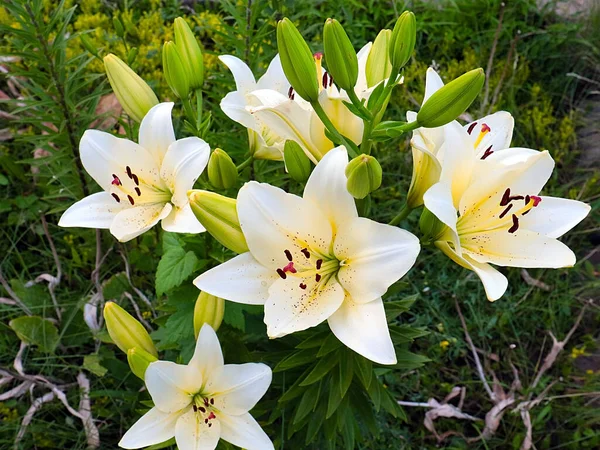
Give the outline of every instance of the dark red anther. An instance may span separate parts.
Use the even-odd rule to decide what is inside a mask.
[[[526,195],[524,200],[526,205],[530,202],[531,197],[528,195]]]
[[[139,197],[140,195],[141,197],[141,191],[139,187],[135,187],[135,191]]]
[[[467,130],[468,134],[470,135],[477,124],[477,122],[474,122],[470,124]]]
[[[114,174],[112,174],[113,179],[111,183],[113,185],[120,186],[122,184],[118,176]]]
[[[330,74],[329,76],[329,86],[330,88],[333,84],[333,80],[334,81],[332,76]]]
[[[212,427],[212,423],[208,423],[208,426],[209,428]]]
[[[500,206],[506,206],[510,201],[510,188],[507,188],[504,193],[500,203]]]
[[[291,85],[288,91],[288,98],[292,99],[293,101],[294,90],[292,86]]]
[[[519,222],[518,218],[514,213],[512,216],[513,225],[509,228],[508,232],[510,233],[514,233],[518,230],[519,226]]]
[[[305,290],[307,287],[308,286],[304,283],[300,283],[299,286],[301,289]]]
[[[214,413],[214,412],[211,411],[208,417],[209,420],[213,419],[217,418],[216,417]]]
[[[210,400],[210,404],[213,405],[214,405],[214,400],[212,397]],[[213,417],[214,419],[214,414]]]
[[[127,197],[129,201],[132,206],[134,205],[134,200],[132,196],[131,195],[127,195]]]
[[[315,277],[315,281],[318,282],[322,279],[320,278],[322,278],[320,274],[316,274]]]
[[[318,52],[313,55],[316,60],[321,60],[323,58],[323,54],[322,52]]]
[[[327,73],[324,73],[322,77],[322,83],[323,87],[327,88]]]
[[[203,407],[199,407],[198,409],[203,413],[207,412],[205,411],[207,410]]]
[[[287,277],[286,273],[281,269],[279,267],[277,270],[277,274],[283,279],[285,280]]]
[[[203,401],[205,406],[207,407],[209,406],[208,399],[204,398]]]
[[[126,171],[127,175],[130,179],[132,178],[132,174],[131,169],[129,166],[126,166]]]
[[[499,215],[499,218],[502,219],[511,209],[513,205],[511,204],[509,204],[507,208]]]
[[[479,159],[484,160],[492,154],[493,154],[492,147],[493,146],[489,146],[485,151],[481,158]]]
[[[290,251],[286,249],[284,252],[288,261],[292,261],[293,259],[292,255]]]
[[[537,207],[542,200],[542,198],[538,196],[531,196],[531,200],[532,198],[534,202],[533,207]]]
[[[136,185],[139,185],[139,180],[137,175],[133,173],[132,173],[131,177]]]
[[[322,265],[323,261],[324,260],[320,259],[316,261],[316,269],[319,270],[320,270]]]
[[[196,412],[197,412],[198,409],[196,405],[193,405],[193,411]]]
[[[293,92],[290,98],[292,100],[296,99],[295,98],[295,94]]]
[[[307,248],[305,248],[301,250],[301,252],[306,258],[310,258],[310,254]]]
[[[114,193],[111,193],[111,195],[115,200],[118,203],[120,203],[120,199],[118,195]]]
[[[293,262],[290,261],[283,269],[284,273],[286,272],[295,273],[298,271],[294,268]]]
[[[205,419],[204,422],[206,424],[208,424],[208,419]]]
[[[491,129],[488,125],[484,123],[481,128],[481,132],[485,132],[486,133],[491,131]]]

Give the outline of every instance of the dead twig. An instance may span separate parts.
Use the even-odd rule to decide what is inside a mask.
[[[37,411],[41,408],[44,403],[48,403],[54,399],[54,393],[48,392],[42,396],[35,399],[32,403],[30,407],[23,418],[22,422],[14,442],[14,446],[15,450],[18,449],[18,445],[24,436],[26,431],[34,416]]]
[[[545,283],[532,277],[526,269],[521,269],[521,276],[526,283],[530,286],[536,287],[545,291],[551,291],[551,287]]]
[[[0,269],[0,282],[9,295],[17,306],[24,312],[28,315],[32,315],[31,311],[22,301],[15,292],[14,292],[5,278],[1,268]]]
[[[91,411],[91,404],[89,396],[90,388],[90,384],[89,380],[83,372],[80,372],[77,377],[77,381],[80,389],[80,395],[79,412],[84,428],[85,433],[87,438],[88,448],[95,449],[100,446],[99,430],[94,423]]]

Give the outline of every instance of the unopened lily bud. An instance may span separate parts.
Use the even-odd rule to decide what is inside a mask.
[[[201,292],[197,299],[194,310],[194,330],[196,338],[197,338],[201,329],[204,324],[210,325],[214,331],[217,331],[223,319],[225,304],[224,299],[213,296],[205,292]]]
[[[392,33],[392,31],[387,29],[382,29],[373,43],[368,55],[365,70],[367,83],[368,87],[373,87],[390,76],[392,67],[389,55],[389,49]]]
[[[328,18],[324,26],[323,37],[324,49],[328,72],[333,78],[337,86],[347,91],[353,89],[356,84],[358,77],[358,60],[354,48],[343,27],[337,20]]]
[[[433,94],[425,103],[417,114],[417,121],[420,126],[427,128],[433,128],[442,126],[454,120],[468,108],[480,92],[483,86],[485,78],[483,69],[479,68],[468,72],[447,84]]]
[[[282,67],[286,77],[291,84],[295,92],[304,99],[310,102],[314,102],[318,101],[319,89],[316,66],[311,50],[300,33],[294,25],[288,18],[285,18],[277,24],[277,44]]]
[[[234,186],[237,181],[238,175],[237,168],[231,158],[226,152],[219,148],[216,148],[211,155],[208,165],[208,175],[210,183],[217,189],[228,189]]]
[[[158,355],[157,351],[151,338],[144,326],[126,311],[114,302],[107,302],[104,307],[103,313],[109,335],[113,341],[123,352],[127,353],[129,349],[137,347],[142,349],[154,356]]]
[[[405,11],[398,19],[393,29],[389,49],[389,53],[392,69],[392,73],[397,75],[402,67],[404,67],[409,60],[414,50],[416,39],[416,19],[413,13],[409,11]]]
[[[143,349],[138,347],[132,347],[127,352],[127,358],[131,371],[138,377],[143,380],[145,375],[146,370],[151,363],[158,360],[157,358]]]
[[[121,105],[127,114],[136,122],[140,122],[150,109],[159,103],[158,99],[148,84],[120,59],[112,53],[104,57],[104,63],[107,75],[112,89]]]
[[[446,228],[447,228],[445,224],[438,219],[435,215],[426,208],[424,208],[419,221],[420,229],[423,236],[425,240],[432,241],[436,241],[443,233]]]
[[[347,179],[347,190],[352,196],[358,199],[363,199],[370,193],[374,191],[380,187],[382,180],[382,169],[379,163],[373,156],[362,154],[351,160],[346,167],[345,172]]]
[[[299,182],[303,182],[307,180],[311,172],[311,163],[309,159],[298,143],[287,139],[284,146],[284,159],[286,168],[292,179]]]
[[[188,97],[190,90],[190,81],[188,78],[188,74],[182,58],[174,42],[168,41],[163,46],[162,54],[163,72],[167,83],[177,97],[183,99]]]
[[[174,24],[175,43],[186,69],[191,89],[198,89],[202,87],[204,79],[203,55],[199,44],[188,24],[183,18],[180,17],[175,19]]]
[[[89,53],[98,58],[99,58],[98,49],[94,45],[90,39],[86,34],[82,34],[81,36],[80,34],[80,40],[83,46]]]
[[[115,29],[116,34],[121,38],[123,38],[125,34],[125,29],[121,21],[117,17],[113,17],[113,25]]]
[[[212,192],[200,190],[192,190],[188,192],[188,197],[191,208],[198,220],[214,238],[227,248],[239,254],[247,252],[248,248],[245,238],[240,226],[236,206],[236,200]]]

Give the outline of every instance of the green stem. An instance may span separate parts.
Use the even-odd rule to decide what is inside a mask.
[[[372,131],[375,124],[373,120],[366,121],[365,119],[364,123],[364,127],[362,141],[360,147],[361,151],[365,154],[370,155],[371,149],[373,143],[370,137]]]
[[[189,98],[183,98],[181,99],[183,108],[187,118],[191,125],[196,123],[196,115],[193,109],[190,101]],[[197,133],[197,128],[196,130],[196,135]]]
[[[238,172],[240,172],[246,168],[247,167],[251,165],[255,157],[251,156],[248,158],[239,165],[237,167]]]
[[[347,139],[342,136],[335,127],[327,115],[318,101],[313,101],[311,104],[315,112],[329,132],[334,136],[336,140],[344,145],[352,157],[356,157],[357,155],[355,151],[353,150],[353,146],[348,143]]]
[[[196,130],[200,130],[200,126],[202,121],[202,116],[203,98],[202,89],[198,89],[195,91],[196,97]]]
[[[412,210],[408,205],[409,204],[405,204],[398,214],[387,224],[392,225],[397,225],[403,220],[408,217]]]
[[[351,101],[353,105],[363,113],[367,117],[372,120],[373,115],[364,105],[357,96],[354,90],[352,89],[346,92]]]

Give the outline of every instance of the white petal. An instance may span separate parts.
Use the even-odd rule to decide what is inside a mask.
[[[382,296],[392,284],[404,276],[414,264],[420,250],[419,239],[407,231],[396,227],[383,224],[364,218],[356,218],[340,227],[334,243],[334,252],[338,260],[344,260],[344,264],[340,269],[337,276],[339,282],[357,303],[366,303]]]
[[[210,427],[204,421],[200,415],[191,410],[178,418],[175,429],[175,439],[179,450],[214,450],[217,446],[221,433],[220,423],[218,419],[214,419],[210,421]]]
[[[346,148],[341,146],[328,152],[312,172],[304,190],[304,199],[310,200],[322,210],[329,219],[334,229],[349,220],[358,217],[355,203],[353,198],[348,192],[346,187],[347,179],[345,175],[345,169],[348,163],[348,156]]]
[[[342,305],[328,320],[329,326],[336,337],[346,346],[368,359],[380,364],[395,364],[397,361],[393,343],[390,336],[382,300],[380,298],[368,303],[355,303],[348,295]]]
[[[240,224],[253,257],[265,266],[275,270],[286,265],[288,261],[284,250],[290,251],[295,260],[305,258],[300,251],[307,247],[320,250],[323,254],[327,254],[332,240],[332,231],[329,222],[318,207],[311,202],[267,184],[259,183],[252,181],[244,185],[238,193],[237,208]]]
[[[169,215],[161,221],[162,228],[166,231],[170,232],[198,234],[205,231],[205,229],[202,225],[196,218],[188,202],[184,207],[173,207]]]
[[[281,337],[294,332],[304,330],[316,326],[329,318],[340,306],[344,299],[344,291],[340,284],[332,278],[318,289],[313,279],[306,279],[289,276],[286,280],[279,280],[272,284],[269,290],[270,296],[265,305],[265,313],[264,320],[267,326],[267,333],[270,338]],[[306,286],[305,290],[299,287],[300,283],[304,283]]]
[[[452,193],[454,205],[458,206],[461,197],[466,189],[470,186],[474,171],[475,164],[478,160],[475,154],[467,132],[455,121],[444,126],[444,143],[438,153],[438,157],[442,162],[442,168],[440,180],[449,184],[452,188]]]
[[[121,242],[126,242],[144,233],[170,214],[172,207],[171,203],[161,204],[145,204],[125,209],[117,214],[110,227],[110,232]]]
[[[372,42],[366,43],[357,54],[358,66],[358,78],[354,89],[359,98],[363,98],[364,93],[369,90],[367,82],[366,73],[366,67],[368,56],[372,47]]]
[[[423,103],[430,98],[432,94],[444,86],[444,84],[441,78],[438,74],[433,68],[429,67],[426,72],[425,93]]]
[[[179,411],[169,414],[160,411],[158,408],[154,407],[139,419],[125,434],[120,441],[118,446],[127,449],[137,449],[164,442],[175,436],[175,425],[181,414]]]
[[[224,113],[231,119],[246,127],[260,133],[260,126],[254,116],[247,109],[248,102],[245,96],[238,91],[234,91],[229,93],[220,101],[220,106]]]
[[[221,55],[218,59],[222,62],[229,68],[233,75],[236,83],[237,89],[243,96],[256,89],[256,84],[254,76],[248,66],[240,59],[231,55]]]
[[[211,325],[204,324],[201,329],[197,340],[194,353],[187,367],[193,368],[196,373],[200,373],[203,380],[210,381],[215,373],[220,373],[224,364],[222,350],[217,336]]]
[[[62,227],[77,227],[107,229],[109,228],[116,215],[126,206],[122,203],[117,203],[113,197],[107,192],[98,192],[90,195],[75,203],[64,212],[59,221],[58,225]]]
[[[215,406],[218,410],[230,415],[240,415],[245,413],[252,409],[263,396],[271,383],[272,375],[271,369],[266,364],[252,363],[234,364],[223,366],[219,372],[215,372],[210,381],[206,387],[206,391],[210,397],[214,397]]]
[[[344,136],[348,138],[355,143],[359,145],[362,140],[363,131],[364,127],[362,119],[353,114],[345,105],[342,101],[349,101],[344,98],[330,98],[326,90],[323,90],[319,96],[319,102],[337,130]],[[325,150],[329,150],[334,147],[332,143],[323,147],[317,143],[315,139],[312,140],[324,155]],[[321,132],[324,136],[324,126],[316,114],[312,116],[320,124]],[[311,138],[313,135],[313,131],[311,131]],[[328,137],[326,141],[330,142]]]
[[[175,140],[175,136],[173,127],[171,114],[174,103],[169,102],[165,103],[160,103],[151,108],[142,120],[139,130],[139,144],[152,154],[159,168],[169,147]]]
[[[445,242],[436,242],[436,246],[440,248],[443,252],[459,265],[475,272],[483,283],[488,300],[494,301],[500,298],[505,292],[508,286],[508,280],[504,275],[487,263],[480,263],[474,260],[467,255],[460,256]]]
[[[147,389],[151,396],[156,407],[161,411],[166,413],[170,413],[181,410],[191,404],[193,395],[199,392],[202,386],[203,379],[201,373],[192,366],[181,365],[168,361],[155,361],[148,366],[144,377]]]
[[[435,156],[427,150],[422,137],[415,132],[411,141],[413,164],[411,182],[407,196],[407,202],[410,207],[415,208],[423,204],[423,194],[432,186],[439,181],[441,172],[441,165]]]
[[[469,134],[473,143],[479,144],[475,148],[475,152],[480,158],[488,150],[494,152],[509,148],[512,137],[514,126],[514,120],[511,114],[505,111],[500,111],[484,117],[468,124],[464,126],[465,131],[472,130]],[[484,125],[488,127],[489,130],[480,141],[479,139],[480,134]]]
[[[290,84],[286,77],[281,64],[279,54],[277,54],[270,63],[267,70],[263,76],[258,80],[256,89],[269,89],[274,90],[284,95],[287,95],[290,87]]]
[[[222,439],[234,445],[247,450],[274,450],[274,446],[270,439],[253,417],[248,413],[236,416],[224,415],[219,417],[221,428],[221,435]]]
[[[578,224],[587,216],[591,209],[590,205],[579,201],[560,198],[541,196],[542,201],[526,215],[520,218],[520,226],[525,229],[543,234],[551,238],[559,238]]]
[[[275,270],[265,267],[254,258],[249,251],[233,258],[218,266],[203,273],[194,280],[194,285],[201,290],[215,296],[239,303],[263,305],[269,296],[268,291],[269,286],[279,278]]]
[[[83,166],[93,179],[106,191],[110,191],[114,179],[113,175],[118,176],[122,181],[127,182],[126,168],[130,166],[130,170],[146,183],[161,188],[165,186],[160,178],[159,169],[151,153],[140,145],[126,139],[116,137],[108,133],[96,130],[86,130],[80,142],[80,155]]]
[[[423,196],[425,207],[441,221],[451,229],[455,246],[460,252],[460,244],[458,240],[457,225],[458,213],[454,205],[450,187],[445,182],[439,182],[431,187]]]
[[[182,207],[188,203],[187,195],[187,191],[193,188],[194,184],[207,165],[210,154],[210,146],[204,141],[196,137],[188,137],[177,141],[170,145],[162,163],[161,170],[161,176],[170,190],[173,194],[172,203],[177,206]]]
[[[574,253],[564,244],[557,240],[538,233],[519,228],[516,233],[510,233],[505,229],[473,234],[460,237],[463,251],[477,261],[482,263],[487,262],[501,266],[529,268],[553,268],[572,267],[576,261]]]

